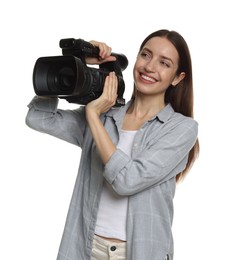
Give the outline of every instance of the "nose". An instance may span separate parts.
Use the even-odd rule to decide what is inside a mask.
[[[148,61],[145,66],[145,70],[148,72],[155,72],[156,68],[156,65],[154,60],[152,59]]]

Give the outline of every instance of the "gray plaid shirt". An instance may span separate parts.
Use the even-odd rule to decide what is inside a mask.
[[[173,239],[171,230],[173,215],[173,200],[176,184],[175,176],[185,168],[189,152],[197,138],[198,125],[196,121],[177,113],[168,105],[154,117],[143,125],[135,137],[132,149],[132,155],[130,158],[118,148],[104,167],[97,151],[85,118],[85,111],[83,105],[75,110],[63,110],[57,109],[58,102],[57,98],[47,99],[42,99],[35,97],[29,105],[29,111],[26,118],[27,125],[36,130],[52,135],[82,148],[79,171],[71,201],[57,260],[90,260],[91,256],[92,243],[103,180],[104,177],[117,193],[122,196],[128,196],[129,200],[127,223],[127,260],[156,260],[173,259]],[[117,144],[125,113],[131,102],[130,100],[124,107],[112,109],[100,117],[113,142]]]

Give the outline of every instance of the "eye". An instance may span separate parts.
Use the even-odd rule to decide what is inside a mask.
[[[145,51],[142,51],[140,54],[141,57],[148,59],[151,57],[151,54]]]
[[[168,68],[170,68],[170,63],[164,60],[161,60],[160,62],[162,66],[164,66]]]

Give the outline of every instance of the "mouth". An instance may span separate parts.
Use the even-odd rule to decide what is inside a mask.
[[[142,73],[140,73],[140,78],[145,82],[151,83],[155,83],[159,81],[158,80],[154,78],[149,76]]]

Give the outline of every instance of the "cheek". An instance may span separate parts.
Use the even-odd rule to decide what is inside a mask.
[[[137,71],[137,65],[136,62],[133,68],[133,75],[134,79],[135,79]]]
[[[137,58],[134,64],[134,69],[144,68],[142,67],[144,67],[146,63],[143,59]]]
[[[176,73],[173,71],[168,72],[170,71],[164,71],[164,73],[161,73],[161,75],[166,81],[171,82],[173,81],[176,76]]]

